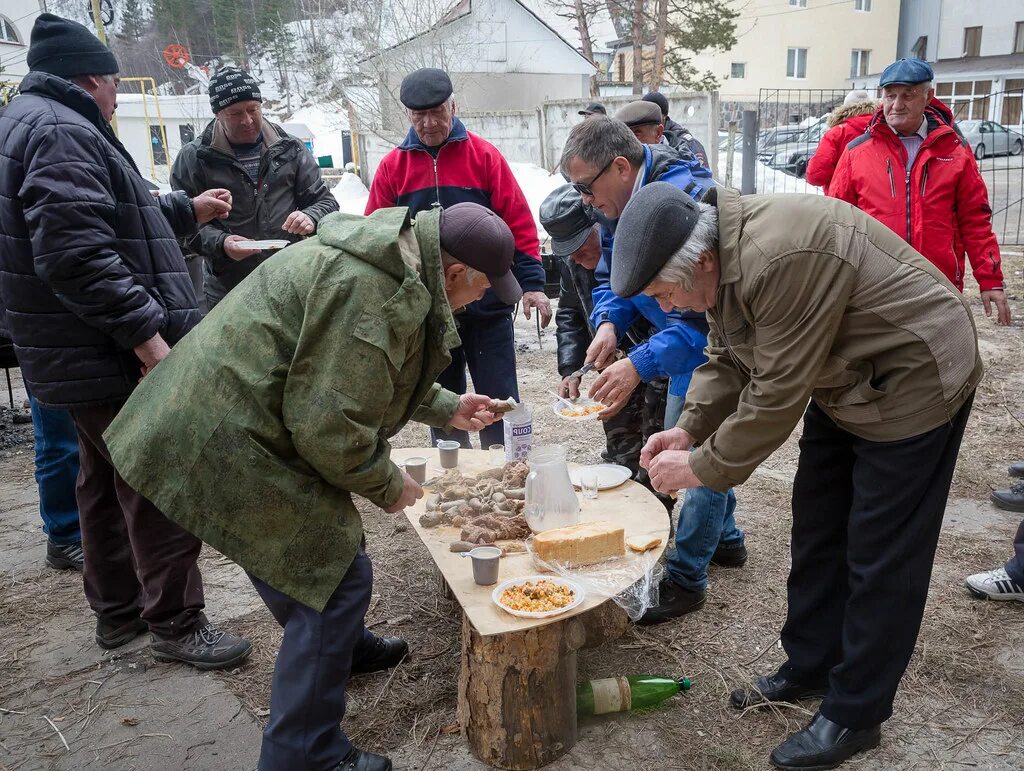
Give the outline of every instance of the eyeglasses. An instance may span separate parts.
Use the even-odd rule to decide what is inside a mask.
[[[582,195],[594,196],[592,189],[592,185],[608,170],[615,161],[615,157],[613,157],[588,183],[578,182],[574,182],[570,183],[574,189]]]

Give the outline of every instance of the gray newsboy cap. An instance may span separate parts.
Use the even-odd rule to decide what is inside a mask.
[[[557,257],[569,256],[583,246],[593,229],[594,221],[591,210],[583,204],[581,195],[570,185],[564,185],[552,191],[541,204],[539,214],[541,224],[551,238],[551,251]]]
[[[616,112],[614,117],[632,127],[662,123],[663,117],[661,110],[658,104],[648,101],[638,100],[628,104]]]
[[[617,223],[612,252],[610,281],[613,292],[620,297],[631,297],[639,293],[656,277],[668,260],[686,241],[698,220],[699,208],[694,200],[680,189],[666,182],[654,182],[640,188],[624,209]]]

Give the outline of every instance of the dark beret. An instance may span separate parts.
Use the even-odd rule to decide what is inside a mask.
[[[656,103],[640,100],[628,104],[616,112],[614,117],[632,127],[651,124],[661,124],[663,119],[660,107]]]
[[[442,70],[433,68],[424,68],[412,72],[403,79],[400,89],[400,100],[405,107],[414,110],[421,110],[430,109],[444,103],[453,93],[452,83],[447,73]]]
[[[640,188],[624,209],[617,223],[613,245],[610,281],[613,292],[620,297],[631,297],[641,292],[663,268],[668,260],[686,242],[698,219],[699,207],[691,197],[675,186],[665,182],[654,182]]]

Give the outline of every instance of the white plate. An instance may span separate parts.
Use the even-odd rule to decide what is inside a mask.
[[[564,420],[575,421],[588,421],[598,419],[598,412],[594,412],[580,417],[574,417],[563,415],[560,410],[569,408],[563,402],[555,400],[552,405],[552,410],[556,416]],[[576,407],[585,407],[597,404],[594,400],[582,396],[577,399],[574,405]]]
[[[240,249],[256,251],[269,250],[278,250],[287,247],[291,242],[281,239],[270,239],[268,240],[257,240],[241,241],[235,242],[235,247]]]
[[[560,577],[549,575],[533,575],[507,580],[498,585],[492,592],[492,601],[502,610],[512,615],[527,618],[546,618],[562,614],[582,604],[585,598],[584,590],[576,583]],[[501,594],[509,587],[535,581],[545,580],[557,585],[569,587],[574,593],[574,598],[573,602],[562,608],[549,611],[537,612],[514,610],[503,605],[500,601]]]
[[[598,465],[570,467],[569,473],[572,484],[576,487],[582,487],[581,478],[584,471],[593,470],[597,472],[598,478],[598,490],[613,489],[632,477],[632,472],[626,467],[615,464],[596,464]]]

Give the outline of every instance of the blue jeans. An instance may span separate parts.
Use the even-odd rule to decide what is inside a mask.
[[[706,589],[707,581],[707,568],[718,545],[732,546],[744,543],[744,533],[736,525],[734,514],[736,503],[734,492],[720,493],[705,487],[687,489],[677,523],[674,552],[668,552],[666,559],[666,570],[672,581],[686,589],[693,591]]]
[[[685,396],[674,395],[669,392],[666,402],[666,408],[664,424],[664,429],[668,430],[675,427],[681,415],[685,402]]]
[[[76,483],[79,471],[79,455],[78,434],[70,414],[67,410],[43,408],[35,398],[30,396],[31,413],[34,432],[35,460],[35,477],[37,481],[40,513],[43,523],[43,529],[52,543],[59,545],[67,545],[80,542],[79,511],[76,499]]]

